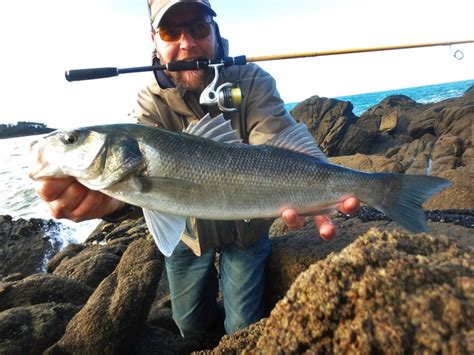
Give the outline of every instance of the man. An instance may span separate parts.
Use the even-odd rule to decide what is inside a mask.
[[[172,299],[173,317],[183,336],[200,335],[217,326],[220,318],[216,300],[219,279],[224,301],[224,325],[227,333],[232,333],[264,317],[263,291],[265,262],[269,253],[268,221],[262,220],[246,221],[202,221],[189,219],[187,232],[170,257],[165,258]],[[217,59],[227,55],[226,41],[220,36],[218,27],[214,20],[216,14],[207,0],[148,0],[154,46],[153,62],[193,61],[199,58]],[[192,122],[198,120],[207,113],[214,117],[221,112],[217,107],[199,105],[199,95],[212,80],[214,73],[210,70],[174,72],[155,71],[152,83],[139,93],[135,114],[139,123],[155,126],[180,132]],[[296,123],[285,109],[277,91],[274,79],[255,64],[221,68],[218,84],[239,81],[243,99],[238,111],[224,114],[245,142],[251,144],[261,144],[288,126]],[[53,216],[78,221],[94,218],[117,221],[128,216],[131,207],[98,192],[89,190],[70,178],[43,181],[37,188],[38,194],[48,203]],[[315,216],[321,238],[330,239],[335,235],[335,229],[326,216]],[[305,220],[290,209],[283,212],[282,217],[289,228],[300,228]],[[344,202],[340,209],[344,212],[354,212],[358,207],[358,200],[351,198]],[[219,276],[214,266],[216,251],[220,254]]]

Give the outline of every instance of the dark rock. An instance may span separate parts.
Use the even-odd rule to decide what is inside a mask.
[[[292,115],[300,122],[304,122],[315,138],[318,144],[324,153],[329,156],[333,156],[338,154],[338,147],[344,135],[347,128],[356,121],[356,116],[352,113],[353,107],[351,102],[340,101],[335,99],[321,98],[317,96],[313,96],[296,106],[292,111]]]
[[[1,283],[6,283],[11,282],[18,281],[24,278],[24,275],[20,273],[12,273],[7,276],[2,278]]]
[[[400,232],[388,233],[372,229],[342,251],[314,264],[298,277],[283,300],[278,303],[266,323],[262,334],[254,347],[247,347],[246,353],[314,352],[319,353],[378,353],[392,348],[402,353],[415,352],[469,353],[474,350],[470,341],[474,324],[474,268],[472,251],[460,249],[446,238],[423,235],[410,235]]]
[[[377,137],[377,131],[372,131],[366,130],[361,128],[356,125],[350,125],[347,130],[339,147],[337,151],[337,155],[352,155],[358,153],[369,153],[373,148],[373,144]]]
[[[85,244],[79,244],[71,243],[66,246],[63,250],[58,253],[48,262],[46,271],[49,273],[52,273],[60,263],[64,260],[70,259],[71,258],[75,256],[85,248]]]
[[[92,293],[93,289],[81,283],[71,280],[66,279],[50,274],[34,274],[20,281],[4,283],[0,283],[0,311],[6,310],[14,307],[27,306],[44,303],[68,303],[79,306],[85,304]]]
[[[147,325],[142,332],[136,342],[133,354],[137,355],[160,354],[166,355],[183,354],[189,354],[196,350],[213,348],[217,345],[218,341],[207,342],[204,337],[200,339],[196,338],[184,338],[179,335],[179,333],[173,332],[161,327]]]
[[[144,218],[139,215],[134,218],[127,219],[118,223],[113,223],[102,221],[85,241],[86,244],[97,243],[102,243],[106,242],[109,246],[114,245],[118,242],[119,243],[128,245],[134,238],[151,236],[145,222]],[[128,240],[128,243],[123,241]]]
[[[418,103],[406,96],[402,95],[394,95],[386,98],[378,104],[362,114],[355,124],[358,127],[369,132],[373,135],[379,135],[385,133],[389,133],[395,141],[399,141],[399,136],[406,142],[407,133],[407,129],[411,119],[423,109],[424,105]],[[353,152],[368,153],[372,154],[377,151],[381,150],[372,144],[374,140],[362,144],[361,151],[358,150]]]
[[[422,137],[407,144],[404,144],[396,148],[389,149],[385,155],[386,157],[398,162],[403,166],[403,171],[407,173],[424,175],[427,173],[431,155],[436,141],[436,137],[429,134],[427,134]]]
[[[44,350],[56,342],[62,335],[70,319],[76,314],[80,307],[65,303],[46,303],[29,306],[13,308],[0,313],[0,354],[42,354]]]
[[[474,120],[474,95],[473,90],[468,90],[462,97],[445,100],[435,104],[428,105],[426,109],[418,115],[412,119],[408,128],[408,133],[414,138],[418,138],[428,133],[439,137],[448,134],[452,136],[456,136],[463,140],[472,140],[471,129],[471,125]]]
[[[458,99],[452,100],[450,106],[444,108],[436,118],[435,125],[436,132],[438,136],[449,135],[458,137],[464,141],[471,140],[472,142],[472,122],[474,122],[474,94],[469,97],[465,96]]]
[[[435,124],[436,119],[442,109],[438,106],[433,107],[431,106],[425,110],[421,113],[417,115],[416,119],[412,119],[408,127],[408,134],[415,139],[417,139],[427,134],[436,135]]]
[[[55,354],[74,353],[85,354],[99,352],[103,354],[127,353],[131,348],[143,326],[155,295],[155,291],[163,268],[163,258],[152,240],[138,239],[130,245],[122,257],[115,271],[104,279],[79,313],[69,322],[64,335],[55,345],[48,349],[47,354]]]
[[[119,246],[111,247],[103,245],[92,245],[85,248],[72,258],[67,259],[63,259],[61,263],[55,268],[53,274],[79,281],[93,288],[96,288],[102,280],[114,271],[119,262],[122,255],[126,248],[125,246]]]
[[[14,220],[10,215],[0,216],[0,275],[7,275],[13,273],[20,273],[27,276],[44,270],[46,258],[51,256],[59,250],[60,243],[50,237],[59,231],[61,226],[52,220],[32,219],[27,220],[23,219]]]

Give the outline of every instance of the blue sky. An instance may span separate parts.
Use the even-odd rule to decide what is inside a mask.
[[[20,1],[3,1],[0,5],[0,41],[2,48],[0,71],[0,124],[25,120],[44,122],[53,127],[69,127],[81,125],[113,123],[130,120],[128,114],[134,106],[137,91],[146,84],[150,74],[129,74],[109,79],[69,83],[64,78],[64,71],[68,69],[107,66],[122,67],[148,65],[152,48],[145,0],[24,0]],[[245,55],[250,56],[340,49],[470,39],[474,39],[474,28],[472,24],[472,0],[397,0],[339,0],[247,1],[211,0],[223,35],[230,40],[231,55]],[[474,45],[464,45],[451,48],[447,47],[279,61],[260,63],[277,81],[279,91],[286,102],[295,102],[314,95],[331,97],[468,79],[474,79]],[[464,59],[460,61],[452,57],[457,49],[463,50]]]

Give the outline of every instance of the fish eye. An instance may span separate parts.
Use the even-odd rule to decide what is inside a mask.
[[[63,143],[67,145],[76,143],[77,142],[79,138],[79,134],[76,132],[66,132],[62,134],[60,138]]]

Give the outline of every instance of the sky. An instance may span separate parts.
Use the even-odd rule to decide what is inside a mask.
[[[0,123],[14,123],[18,121],[44,122],[50,127],[61,128],[100,124],[131,122],[129,114],[134,107],[137,92],[150,80],[150,73],[124,74],[113,78],[69,83],[65,80],[64,71],[72,69],[108,66],[121,68],[149,65],[153,46],[150,35],[146,0],[24,0],[20,1],[1,1],[0,6]],[[461,40],[474,40],[474,28],[472,24],[473,0],[295,0],[291,1],[271,0],[211,0],[222,34],[230,43],[230,55],[258,56],[263,55],[308,52],[321,52],[341,49]],[[314,95],[333,97],[455,81],[474,79],[474,44],[371,53],[259,62],[277,81],[277,87],[285,102],[297,102]],[[464,54],[462,61],[453,57],[458,50]]]

